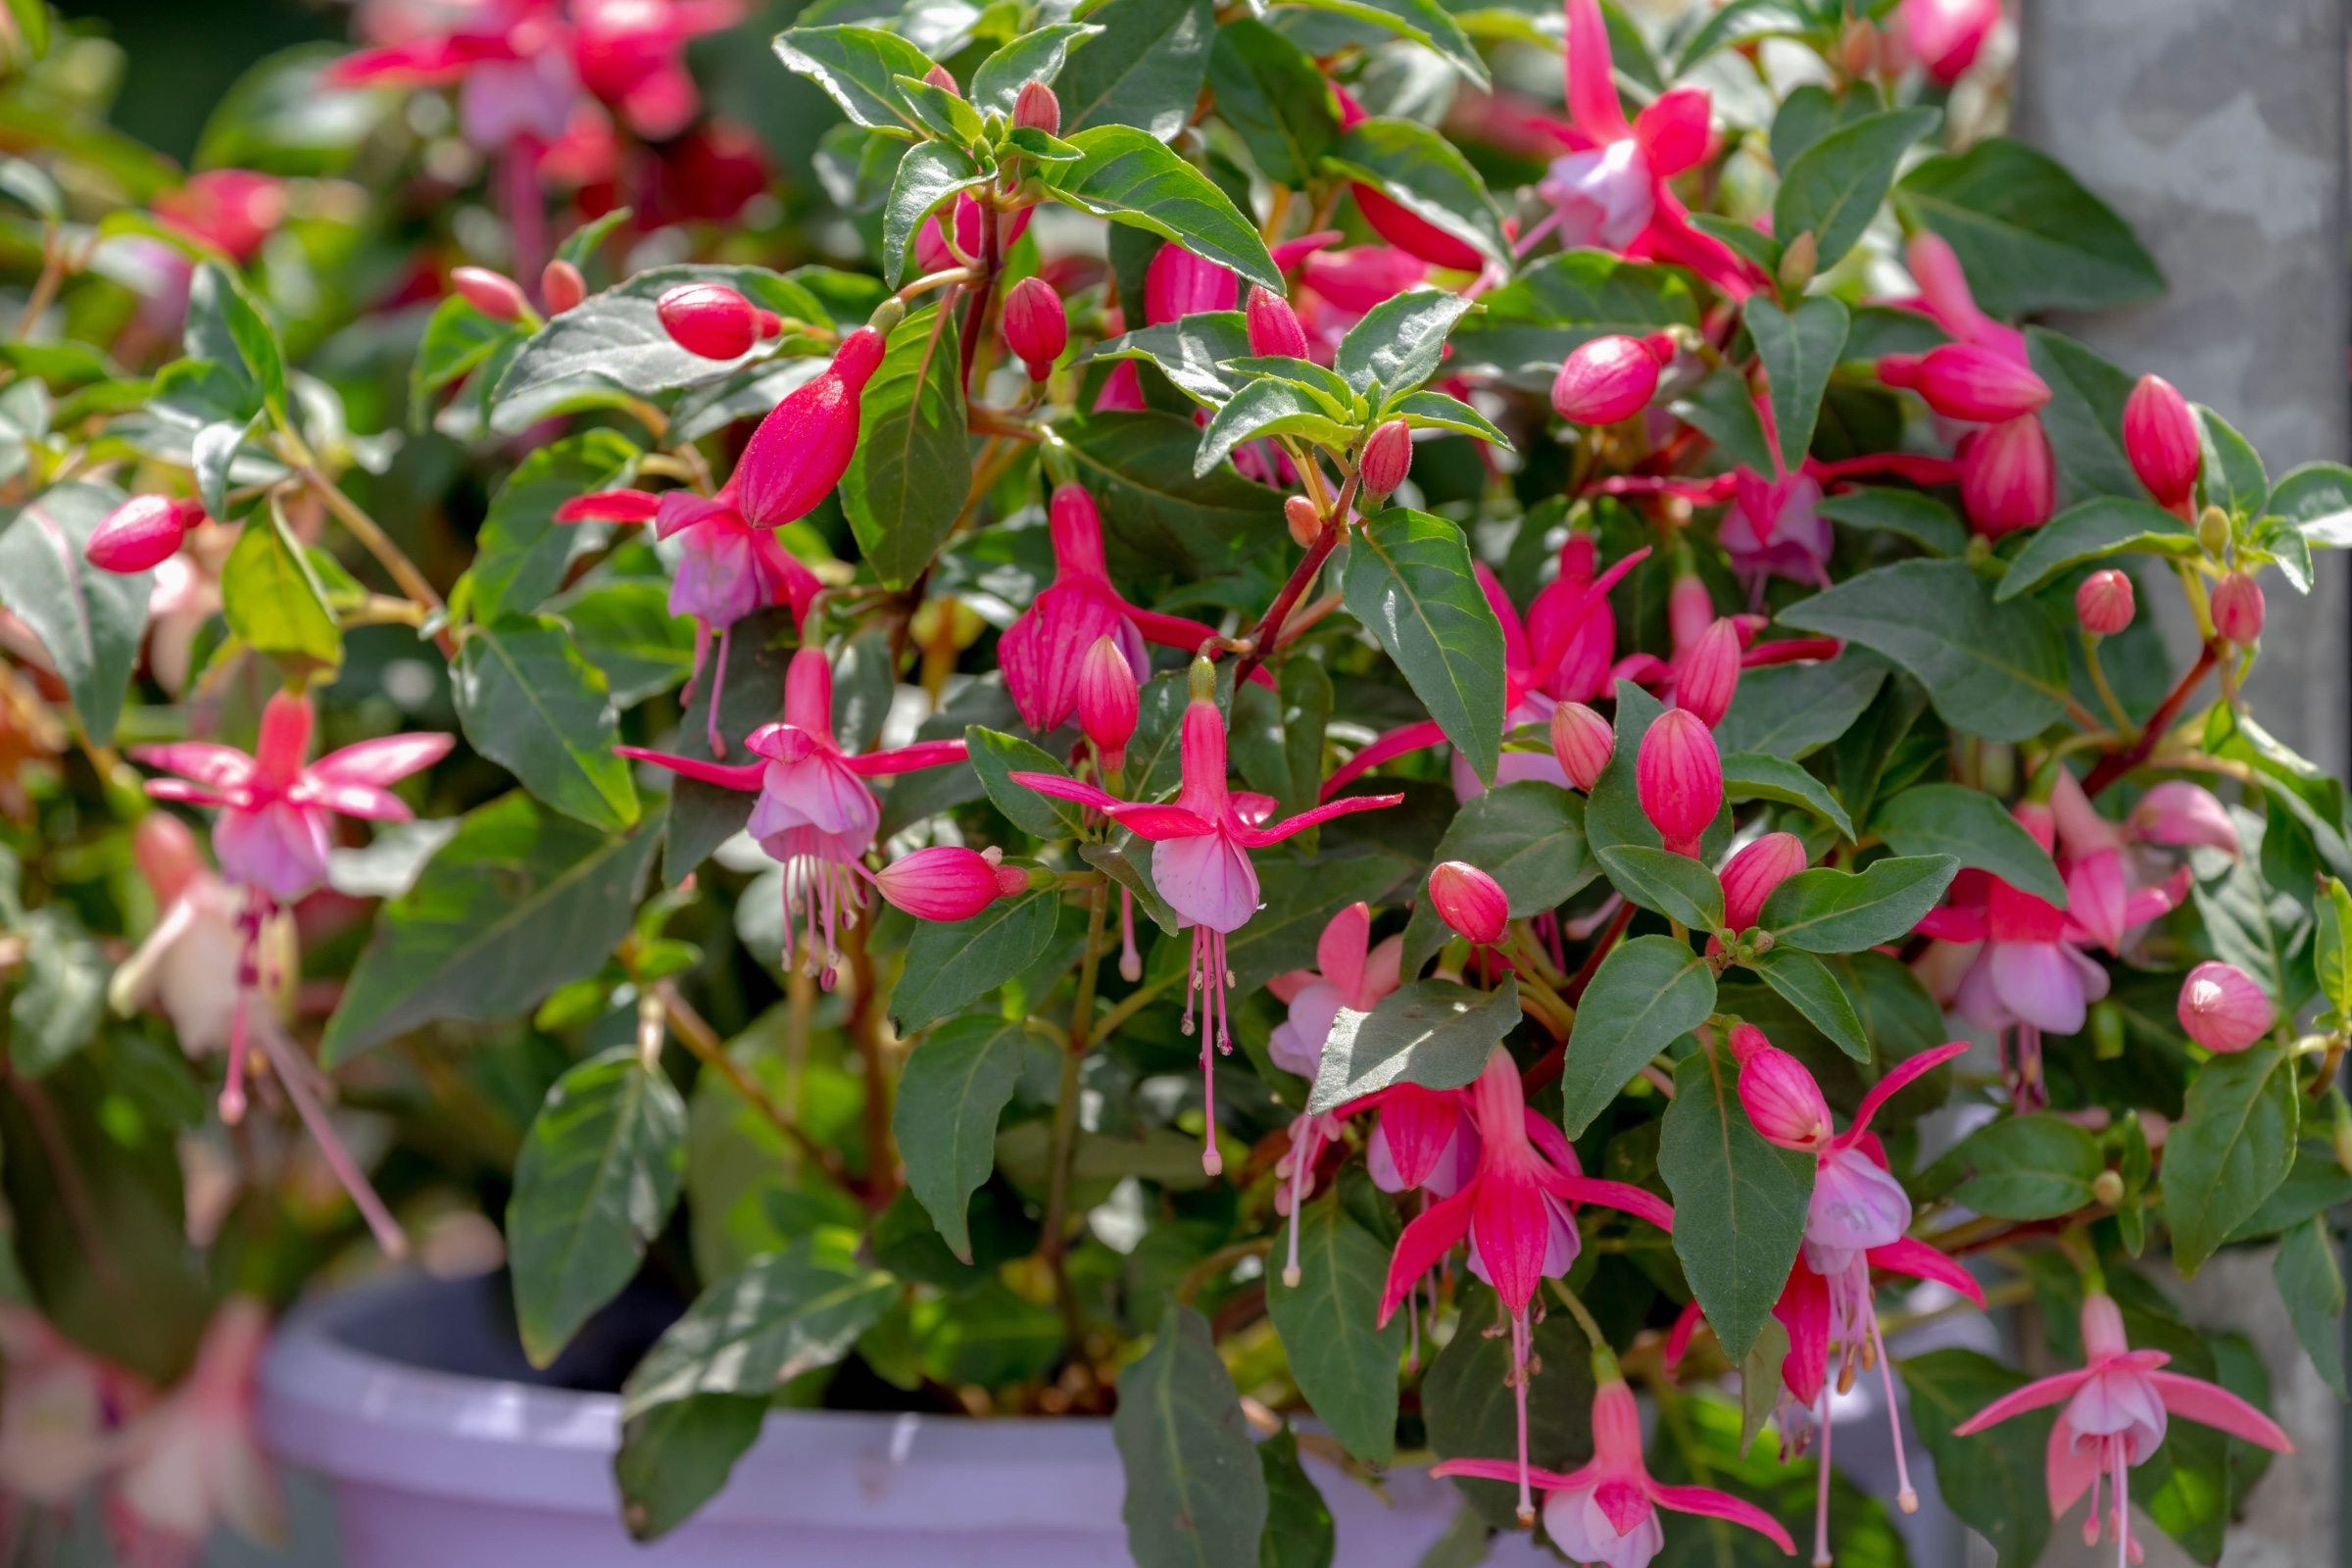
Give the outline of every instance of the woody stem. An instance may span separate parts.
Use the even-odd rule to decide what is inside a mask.
[[[1237,687],[1262,660],[1263,652],[1275,647],[1285,620],[1344,536],[1344,521],[1356,490],[1357,477],[1350,472],[1331,510],[1325,514],[1323,527],[1250,639],[1250,647],[1239,658],[1234,676]]]
[[[838,1152],[815,1143],[767,1094],[763,1088],[729,1055],[715,1031],[680,994],[670,980],[656,982],[655,993],[662,1003],[671,1032],[706,1068],[717,1072],[747,1103],[779,1131],[829,1177],[846,1188],[854,1186]]]
[[[962,326],[960,342],[960,367],[967,397],[972,379],[973,365],[983,326],[991,305],[999,265],[999,218],[994,205],[984,202],[980,204],[981,252],[977,286],[971,288],[968,314]]]
[[[304,465],[299,470],[302,479],[395,581],[403,593],[431,612],[444,609],[444,602],[423,574],[370,515],[315,466]],[[456,648],[446,628],[435,638],[446,658],[455,656]]]
[[[2165,699],[2129,749],[2104,758],[2083,780],[2083,795],[2091,798],[2143,762],[2170,729],[2191,693],[2218,662],[2216,642],[2208,640],[2196,662]]]

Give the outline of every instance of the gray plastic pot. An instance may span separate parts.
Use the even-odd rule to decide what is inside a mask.
[[[620,1526],[611,1465],[619,1436],[618,1396],[553,1386],[523,1363],[505,1310],[503,1275],[466,1280],[405,1279],[330,1296],[299,1308],[282,1326],[263,1370],[263,1429],[280,1460],[324,1476],[338,1499],[346,1568],[1117,1568],[1129,1562],[1120,1516],[1122,1473],[1106,1420],[971,1419],[907,1413],[774,1412],[723,1490],[688,1524],[650,1547],[633,1543]],[[1390,1500],[1319,1464],[1314,1477],[1333,1510],[1345,1568],[1414,1568],[1459,1508],[1452,1487],[1415,1471],[1388,1477]],[[1515,1560],[1525,1542],[1500,1543],[1492,1563]]]

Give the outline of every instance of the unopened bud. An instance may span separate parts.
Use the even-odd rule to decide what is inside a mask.
[[[1366,440],[1359,463],[1358,470],[1363,491],[1375,500],[1387,497],[1402,483],[1409,471],[1412,460],[1411,430],[1402,419],[1392,419],[1376,428]]]
[[[2223,961],[2205,961],[2191,970],[2182,985],[2177,1006],[2178,1019],[2192,1041],[2211,1052],[2228,1054],[2243,1051],[2269,1033],[2278,1013],[2275,1004],[2257,983],[2241,969]]]
[[[2220,558],[2226,551],[2230,542],[2230,532],[2229,516],[2219,506],[2208,505],[2198,517],[2197,534],[2200,545],[2209,556]]]
[[[1652,722],[1642,741],[1636,763],[1638,797],[1645,815],[1659,831],[1668,852],[1696,858],[1699,841],[1722,808],[1724,785],[1719,753],[1709,729],[1694,713],[1679,709],[1666,711]]]
[[[1819,1150],[1827,1147],[1835,1133],[1828,1104],[1812,1075],[1796,1057],[1767,1043],[1759,1046],[1747,1042],[1747,1053],[1740,1061],[1738,1093],[1752,1127],[1769,1143],[1791,1150]]]
[[[1124,766],[1124,751],[1139,722],[1140,699],[1135,672],[1115,639],[1106,634],[1099,638],[1082,657],[1078,681],[1077,708],[1082,730],[1094,745],[1105,772],[1116,772]]]
[[[2106,1060],[2120,1059],[2124,1055],[2127,1042],[2126,1021],[2121,1007],[2110,999],[2094,1004],[2090,1011],[2089,1021],[2095,1059]]]
[[[1960,451],[1962,498],[1971,522],[1978,533],[1994,540],[2015,530],[2042,525],[2055,514],[2057,478],[2054,453],[2038,416],[2029,414],[1987,426],[1969,435]]]
[[[1590,793],[1613,756],[1615,734],[1608,721],[1592,709],[1580,703],[1562,702],[1555,707],[1550,721],[1550,733],[1555,757],[1575,789]]]
[[[2231,571],[2213,590],[2211,608],[2215,630],[2221,636],[2241,647],[2251,647],[2260,637],[2264,626],[2266,608],[2262,590],[2254,578],[2242,571]]]
[[[549,262],[543,271],[541,281],[542,294],[551,315],[560,315],[578,306],[586,296],[585,280],[578,268],[569,262],[560,258]]]
[[[1061,114],[1056,96],[1049,85],[1041,81],[1030,81],[1022,87],[1017,96],[1012,119],[1014,127],[1038,129],[1049,135],[1056,135],[1060,127]]]
[[[147,571],[177,552],[187,532],[202,522],[206,514],[200,502],[152,494],[132,496],[101,520],[84,546],[84,559],[99,568],[122,575]]]
[[[2160,506],[2183,513],[2193,493],[2201,463],[2201,449],[2193,414],[2183,396],[2161,376],[2143,375],[2127,401],[2122,423],[2125,452],[2135,473]]]
[[[1730,618],[1717,618],[1679,659],[1675,698],[1676,707],[1693,713],[1711,729],[1725,716],[1737,691],[1740,670],[1741,651],[1737,625]]]
[[[1302,326],[1289,302],[1280,295],[1260,286],[1251,288],[1246,307],[1248,338],[1251,355],[1262,357],[1286,357],[1303,359],[1308,357],[1308,343]]]
[[[1886,385],[1912,389],[1936,413],[1950,418],[1976,422],[1996,423],[2036,412],[2050,400],[2052,390],[2034,371],[1990,349],[1968,343],[1947,343],[1920,355],[1890,354],[1878,361],[1878,375]]]
[[[527,307],[522,291],[513,280],[502,273],[484,268],[466,266],[454,269],[450,277],[452,289],[479,311],[495,319],[512,322],[519,318]]]
[[[991,848],[981,853],[963,847],[936,846],[906,855],[871,877],[887,902],[918,919],[952,922],[971,918],[1003,895],[1000,874],[1001,851]]]
[[[1032,276],[1021,280],[1006,294],[1002,323],[1006,343],[1025,366],[1032,381],[1045,381],[1068,341],[1067,319],[1061,298],[1043,278]]]
[[[1555,413],[1571,422],[1592,426],[1611,425],[1642,412],[1656,394],[1662,360],[1649,344],[1621,334],[1593,338],[1567,355],[1551,388],[1550,397]]]
[[[1491,946],[1502,940],[1509,916],[1507,896],[1492,876],[1467,862],[1451,860],[1440,863],[1431,874],[1428,886],[1434,907],[1446,926],[1475,945]]]
[[[1291,536],[1302,549],[1311,546],[1323,528],[1321,513],[1310,499],[1303,495],[1292,495],[1285,503],[1284,509],[1286,520]]]
[[[1876,71],[1878,51],[1877,31],[1868,20],[1858,17],[1850,20],[1840,40],[1840,61],[1847,75],[1857,79],[1872,75]]]
[[[1755,925],[1765,903],[1785,880],[1806,869],[1808,858],[1804,844],[1795,834],[1785,832],[1767,833],[1739,851],[1722,871],[1726,929],[1738,933]]]
[[[2128,574],[2117,568],[2107,568],[2090,574],[2078,589],[2076,605],[2080,621],[2085,631],[2101,636],[2116,635],[2131,625],[2135,611],[2133,587]]]
[[[954,76],[944,65],[934,64],[926,74],[923,79],[930,85],[957,97],[961,96],[959,88]]]
[[[669,337],[682,348],[699,357],[713,360],[732,360],[747,354],[761,335],[758,311],[744,295],[731,288],[708,282],[683,284],[663,292],[656,302],[657,315]]]
[[[2091,1189],[2093,1199],[2101,1205],[2112,1208],[2120,1205],[2125,1196],[2125,1184],[2120,1173],[2112,1169],[2102,1169],[2094,1179]]]
[[[1819,251],[1815,233],[1807,228],[1786,244],[1778,275],[1784,293],[1792,296],[1802,292],[1811,280],[1817,268]]]

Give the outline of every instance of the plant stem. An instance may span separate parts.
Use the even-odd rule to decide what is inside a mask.
[[[1238,661],[1234,676],[1237,687],[1262,660],[1263,654],[1276,646],[1284,621],[1344,536],[1345,518],[1355,494],[1358,477],[1350,473],[1330,510],[1325,514],[1322,529],[1250,639],[1250,647]]]
[[[67,268],[65,249],[53,225],[44,236],[42,269],[29,294],[13,335],[19,341],[24,340],[53,302],[63,282]]]
[[[2136,739],[2138,734],[2119,701],[2104,671],[2098,653],[2099,637],[2084,630],[2081,633],[2087,669],[2095,689],[2114,723],[2117,732],[2131,739]]]
[[[656,981],[655,991],[665,1010],[671,1032],[707,1067],[719,1073],[729,1086],[835,1182],[854,1191],[858,1185],[849,1174],[838,1152],[816,1144],[767,1095],[763,1088],[733,1060],[710,1025],[684,1000],[670,980]]]
[[[967,398],[971,384],[974,363],[985,319],[991,306],[999,265],[999,216],[993,203],[983,202],[980,206],[982,241],[978,282],[970,291],[968,314],[961,329],[959,366]]]
[[[1594,1348],[1607,1348],[1607,1342],[1596,1323],[1575,1291],[1566,1284],[1565,1280],[1556,1278],[1548,1281],[1553,1293],[1568,1309],[1587,1339],[1590,1346]]]
[[[1170,976],[1145,984],[1115,1004],[1098,1022],[1094,1033],[1096,1040],[1106,1039],[1121,1025],[1163,991],[1174,977]]]
[[[871,924],[863,922],[851,927],[845,940],[857,996],[849,1031],[861,1055],[864,1079],[864,1123],[866,1153],[865,1196],[868,1207],[877,1213],[887,1206],[898,1187],[897,1160],[892,1130],[893,1089],[887,1060],[890,1033],[878,971],[865,943]]]
[[[408,598],[426,607],[429,612],[445,609],[444,602],[423,574],[371,516],[313,465],[303,464],[298,470],[302,479],[381,565]],[[446,627],[435,638],[445,656],[455,657],[455,641]]]
[[[2105,757],[2083,780],[2083,794],[2093,799],[2105,788],[2139,765],[2151,754],[2171,726],[2194,689],[2219,662],[2215,642],[2208,640],[2195,663],[2165,699],[2132,745],[2125,751]]]

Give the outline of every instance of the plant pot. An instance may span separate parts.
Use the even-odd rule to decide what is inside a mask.
[[[267,1439],[282,1461],[322,1474],[338,1499],[346,1568],[656,1568],[669,1564],[811,1568],[1116,1568],[1129,1562],[1120,1513],[1123,1476],[1106,1419],[975,1419],[892,1412],[775,1411],[724,1489],[688,1524],[649,1547],[633,1542],[621,1527],[611,1465],[619,1441],[619,1396],[563,1385],[611,1381],[660,1326],[661,1306],[619,1301],[547,1373],[528,1368],[515,1342],[500,1274],[459,1281],[407,1278],[329,1296],[299,1308],[282,1325],[262,1372],[262,1419]],[[1390,1504],[1329,1467],[1309,1462],[1338,1525],[1338,1562],[1349,1568],[1414,1568],[1459,1508],[1452,1486],[1414,1470],[1390,1474]]]

